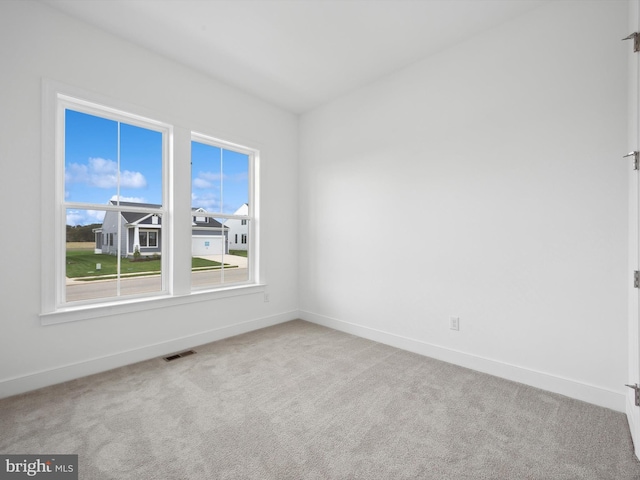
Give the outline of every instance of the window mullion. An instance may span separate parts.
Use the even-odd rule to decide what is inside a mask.
[[[172,231],[171,239],[172,247],[169,252],[171,256],[169,260],[172,274],[167,280],[171,282],[170,289],[174,295],[185,295],[191,292],[191,234],[192,230],[191,211],[191,133],[187,128],[174,127],[171,142],[173,147],[171,152],[172,160],[168,166],[169,184],[170,188],[168,193],[169,197],[167,203]]]
[[[116,247],[117,255],[116,288],[116,296],[121,297],[121,284],[122,254],[121,250],[122,246],[122,223],[120,220],[121,210],[119,210],[119,219],[117,227],[117,249]],[[116,196],[117,194],[116,201],[117,206],[120,206],[120,182],[121,160],[121,123],[117,122],[117,155]]]

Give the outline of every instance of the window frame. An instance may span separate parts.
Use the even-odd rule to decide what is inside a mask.
[[[57,265],[55,279],[55,287],[56,293],[55,310],[107,302],[115,302],[143,297],[155,297],[169,294],[169,279],[172,275],[171,266],[166,259],[164,242],[161,247],[161,286],[159,291],[122,296],[118,284],[115,296],[68,302],[66,298],[65,264],[66,240],[66,217],[68,209],[118,212],[146,213],[160,216],[167,219],[166,235],[171,238],[172,234],[170,216],[167,206],[172,194],[169,188],[169,181],[172,158],[169,146],[170,139],[173,134],[173,127],[165,123],[91,101],[58,92],[56,96],[55,153],[55,193],[56,223],[54,230],[56,245]],[[158,208],[151,208],[143,204],[136,206],[129,203],[121,205],[119,200],[114,204],[97,204],[85,202],[67,202],[65,198],[65,175],[66,171],[65,142],[66,110],[70,110],[162,133],[162,160],[161,171],[162,181],[161,190],[162,202]],[[118,227],[118,234],[109,233],[109,245],[121,245],[120,239],[127,234]],[[120,258],[128,252],[120,252]]]
[[[259,238],[259,150],[207,135],[198,134],[184,127],[184,123],[146,108],[48,79],[42,80],[41,204],[42,217],[41,246],[41,304],[39,317],[43,326],[130,313],[146,310],[220,299],[242,295],[263,294],[266,288],[260,269]],[[162,234],[163,291],[133,296],[112,297],[72,303],[59,301],[62,297],[61,288],[65,275],[66,209],[77,205],[64,203],[64,161],[63,142],[57,141],[65,133],[58,128],[60,111],[64,116],[64,108],[59,108],[59,99],[69,99],[89,107],[98,106],[97,115],[108,118],[103,112],[114,112],[117,121],[138,125],[133,119],[143,120],[143,127],[149,124],[161,126],[168,131],[163,153],[163,209],[162,216],[163,230],[172,232],[168,235]],[[196,290],[190,287],[191,264],[183,265],[175,259],[191,258],[191,251],[187,252],[186,233],[175,229],[175,225],[191,226],[190,189],[183,191],[186,184],[180,171],[174,171],[177,157],[182,168],[190,164],[190,144],[195,137],[213,139],[225,148],[254,154],[249,180],[253,233],[251,237],[253,256],[250,260],[249,280],[241,284],[224,284]],[[100,205],[99,210],[110,210],[110,205]],[[221,218],[225,215],[213,214],[213,218]],[[151,214],[158,212],[149,210]]]
[[[146,241],[146,245],[142,245],[141,241],[140,243],[140,247],[143,248],[158,248],[158,229],[141,229],[139,230],[140,234],[144,233],[145,235]],[[155,244],[151,245],[151,241],[152,233],[155,240]]]

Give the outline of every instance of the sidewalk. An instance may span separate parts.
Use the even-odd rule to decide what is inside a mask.
[[[236,266],[239,268],[247,268],[248,264],[248,258],[246,257],[239,256],[227,254],[223,255],[220,254],[216,255],[200,255],[197,257],[201,258],[231,265]]]

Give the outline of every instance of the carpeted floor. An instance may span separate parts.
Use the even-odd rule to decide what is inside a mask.
[[[0,400],[0,454],[78,454],[81,480],[119,479],[261,479],[458,479],[621,480],[640,479],[640,463],[635,459],[625,416],[616,412],[526,386],[486,375],[301,321],[295,321],[195,348],[198,353],[169,363],[156,359],[18,396]]]

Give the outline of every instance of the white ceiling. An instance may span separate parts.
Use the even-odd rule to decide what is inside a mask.
[[[395,71],[543,4],[549,0],[162,0],[41,0],[46,3],[98,27],[225,82],[292,112],[302,113],[360,86]]]

